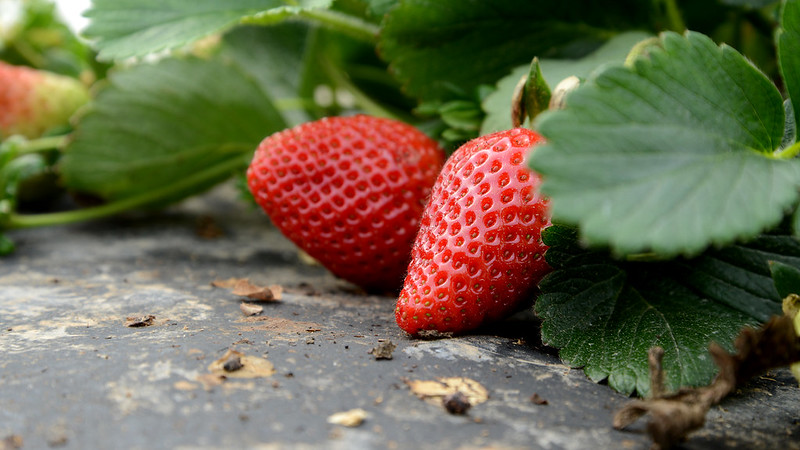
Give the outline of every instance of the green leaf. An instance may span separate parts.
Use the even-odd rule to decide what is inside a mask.
[[[735,6],[741,6],[751,8],[761,8],[778,2],[778,0],[719,0],[724,4]]]
[[[296,125],[313,119],[305,110],[313,100],[312,96],[302,93],[302,77],[297,75],[308,69],[304,56],[309,38],[309,28],[306,24],[289,22],[270,27],[239,27],[226,34],[223,41],[221,57],[237,65],[259,84],[264,91],[269,93],[279,107],[288,125]]]
[[[238,68],[213,61],[169,59],[153,65],[139,65],[130,70],[112,73],[110,85],[100,92],[88,112],[82,118],[75,132],[74,139],[65,151],[60,167],[65,184],[69,189],[93,194],[107,200],[130,198],[174,184],[218,165],[230,164],[231,160],[240,161],[242,170],[261,139],[286,126],[283,119],[266,93]],[[230,176],[230,172],[225,172],[183,190],[163,201],[172,201],[196,193]]]
[[[212,0],[93,0],[93,6],[84,14],[92,20],[85,32],[86,36],[96,40],[100,59],[123,59],[181,47],[206,36],[226,31],[246,18],[256,19],[265,22],[274,22],[308,9],[329,7],[333,0],[230,0],[223,2]]]
[[[632,1],[612,1],[580,2],[576,0],[557,2],[542,0],[509,0],[485,2],[456,0],[406,0],[390,10],[383,23],[380,46],[381,55],[389,62],[396,76],[404,82],[409,93],[424,100],[447,100],[454,87],[461,92],[472,92],[479,84],[493,84],[517,65],[529,63],[533,57],[582,56],[621,30],[649,25],[652,2]]]
[[[772,154],[780,145],[784,130],[784,110],[780,93],[768,79],[737,52],[728,46],[717,47],[708,37],[695,33],[663,33],[660,48],[650,49],[647,56],[636,59],[632,67],[610,66],[599,72],[567,97],[567,109],[542,113],[535,125],[549,141],[532,155],[532,167],[544,176],[543,192],[550,196],[554,220],[580,225],[583,240],[592,245],[608,245],[617,255],[652,251],[661,256],[696,255],[710,245],[722,245],[753,236],[779,222],[788,208],[797,200],[800,181],[800,160],[781,160]]]
[[[770,269],[775,286],[781,298],[785,298],[791,294],[800,295],[800,270],[796,267],[776,261],[770,261],[769,263]]]
[[[800,111],[800,0],[785,0],[781,14],[781,26],[777,33],[777,43],[779,64],[785,87],[790,98],[794,111]],[[800,115],[795,115],[795,126],[800,122]]]
[[[628,53],[635,44],[652,36],[648,33],[636,31],[622,33],[613,37],[595,51],[579,59],[540,59],[539,64],[544,80],[550,87],[554,87],[562,80],[573,75],[582,78],[587,78],[596,68],[609,63],[622,63]],[[512,96],[517,82],[526,74],[530,72],[531,65],[527,64],[516,68],[509,75],[502,78],[497,84],[497,89],[484,100],[482,106],[487,115],[481,127],[481,136],[496,131],[510,129],[512,125],[510,113]]]
[[[708,354],[708,345],[713,340],[729,350],[742,327],[756,324],[781,311],[781,299],[771,279],[770,261],[779,261],[794,268],[800,267],[800,242],[788,236],[762,236],[747,244],[705,253],[701,257],[689,260],[630,262],[613,260],[604,253],[578,250],[573,237],[556,226],[547,230],[543,239],[551,246],[547,254],[548,261],[556,270],[541,282],[542,295],[535,304],[536,313],[543,319],[542,334],[544,342],[560,349],[560,357],[571,366],[582,367],[590,378],[596,381],[607,380],[611,387],[624,393],[636,392],[645,396],[649,391],[647,351],[655,345],[665,349],[664,365],[669,389],[708,384],[717,370]]]

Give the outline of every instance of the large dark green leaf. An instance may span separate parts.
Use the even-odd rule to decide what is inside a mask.
[[[454,89],[460,92],[471,92],[481,83],[493,84],[515,66],[529,64],[534,55],[542,58],[566,55],[576,57],[589,52],[618,31],[636,26],[648,26],[651,3],[631,0],[583,2],[578,1],[516,0],[489,1],[471,0],[407,0],[390,10],[384,22],[380,45],[381,54],[389,62],[395,74],[405,82],[408,93],[426,100],[447,99]]]
[[[607,380],[613,388],[625,393],[637,392],[645,396],[649,391],[647,351],[655,345],[665,349],[664,365],[667,375],[667,387],[706,385],[717,371],[707,352],[709,343],[713,341],[732,351],[732,342],[743,326],[756,324],[781,311],[781,299],[771,278],[770,261],[778,261],[796,268],[800,267],[800,242],[789,236],[762,236],[748,244],[705,253],[697,259],[662,262],[623,262],[614,260],[602,253],[584,251],[577,247],[574,235],[560,227],[553,227],[545,233],[545,242],[552,246],[548,252],[548,262],[557,270],[540,283],[543,293],[535,305],[536,312],[543,319],[542,332],[545,343],[560,348],[560,356],[570,365],[583,368],[589,377],[596,381]]]
[[[780,147],[784,131],[784,109],[780,93],[767,78],[731,47],[716,45],[704,35],[665,33],[658,45],[636,60],[633,67],[611,66],[595,75],[568,97],[566,110],[543,113],[535,125],[549,141],[532,155],[532,166],[546,178],[541,189],[551,197],[554,219],[579,225],[584,239],[591,244],[610,246],[618,255],[651,251],[663,256],[696,255],[711,244],[722,245],[753,236],[779,222],[787,209],[797,200],[800,183],[800,161],[776,158],[773,152]]]
[[[91,25],[85,30],[85,34],[96,41],[101,59],[119,59],[145,55],[182,46],[209,35],[227,30],[246,18],[257,19],[262,22],[275,21],[307,9],[329,7],[333,0],[227,0],[223,2],[212,0],[93,0],[92,8],[85,15],[91,19]]]
[[[60,166],[65,183],[70,189],[93,194],[109,201],[132,197],[167,186],[202,172],[225,166],[243,168],[260,140],[275,131],[286,127],[283,119],[266,93],[238,68],[211,61],[187,60],[166,60],[154,65],[140,65],[130,70],[114,73],[110,78],[110,85],[100,92],[87,114],[82,118]],[[180,194],[190,195],[231,175],[230,169],[208,179],[202,184]]]

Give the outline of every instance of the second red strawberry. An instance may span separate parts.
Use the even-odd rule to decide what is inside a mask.
[[[399,288],[408,263],[411,248],[431,188],[444,162],[445,155],[437,143],[415,128],[399,121],[360,115],[348,117],[332,117],[304,124],[268,137],[258,147],[247,173],[249,187],[256,200],[283,234],[336,275],[372,291],[388,292]]]

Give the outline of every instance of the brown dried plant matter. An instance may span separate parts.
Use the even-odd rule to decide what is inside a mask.
[[[653,441],[652,450],[664,450],[686,440],[688,434],[704,425],[706,413],[739,385],[753,377],[768,370],[800,361],[800,338],[794,329],[792,318],[786,315],[773,317],[759,329],[746,328],[742,330],[735,342],[736,354],[730,355],[719,345],[712,343],[709,350],[720,371],[711,385],[697,388],[685,388],[673,393],[664,392],[664,370],[661,364],[664,352],[660,347],[650,349],[649,357],[652,398],[632,401],[616,414],[613,425],[617,429],[622,429],[649,413],[651,417],[647,429]]]

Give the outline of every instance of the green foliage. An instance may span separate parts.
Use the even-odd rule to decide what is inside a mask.
[[[577,243],[574,230],[556,225],[545,232],[545,240],[551,247],[547,254],[548,262],[557,270],[540,283],[543,294],[535,305],[536,311],[543,319],[542,335],[545,343],[561,348],[561,357],[572,366],[583,367],[588,376],[597,381],[607,379],[610,386],[622,392],[646,395],[649,391],[647,351],[655,345],[665,349],[664,365],[667,375],[667,387],[673,389],[683,386],[708,384],[716,369],[707,352],[707,345],[713,340],[731,350],[733,340],[743,326],[755,324],[781,311],[781,297],[774,287],[770,272],[770,261],[777,260],[796,271],[800,265],[800,243],[788,236],[761,236],[746,245],[738,245],[706,253],[695,259],[678,259],[671,261],[619,261],[604,253],[583,250]]]
[[[273,0],[231,0],[224,2],[209,0],[94,0],[92,8],[86,14],[93,22],[84,32],[88,37],[96,39],[96,44],[100,51],[100,59],[123,59],[181,47],[206,36],[225,31],[247,18],[267,23],[280,20],[307,8],[327,8],[332,0],[305,0],[295,1]]]
[[[444,100],[450,98],[454,87],[463,92],[471,92],[481,84],[493,84],[511,69],[522,64],[529,64],[533,56],[547,57],[584,55],[621,30],[637,27],[649,27],[650,2],[633,1],[595,2],[528,0],[489,2],[454,0],[441,0],[434,2],[423,0],[407,0],[390,10],[384,21],[379,47],[383,57],[389,61],[396,76],[403,81],[409,93],[425,100]]]
[[[775,158],[773,152],[779,148],[784,132],[784,110],[780,93],[767,78],[731,47],[718,47],[704,35],[667,33],[661,36],[661,46],[636,59],[633,67],[610,66],[593,77],[568,97],[566,110],[544,113],[536,125],[550,143],[538,149],[531,160],[534,168],[546,177],[542,190],[551,197],[554,219],[580,225],[582,238],[591,245],[608,245],[619,255],[652,251],[663,257],[697,254],[710,245],[725,245],[749,237],[777,224],[797,199],[797,190],[800,185],[800,161]]]
[[[284,120],[268,95],[245,73],[234,66],[193,59],[186,60],[170,59],[153,65],[142,65],[112,74],[109,86],[100,93],[91,108],[82,119],[60,165],[65,184],[70,189],[95,195],[107,200],[115,200],[131,197],[163,187],[233,160],[241,170],[262,138],[285,127]],[[214,175],[198,185],[159,201],[176,200],[199,191],[229,177],[231,170]]]
[[[776,289],[781,298],[785,298],[791,294],[800,295],[800,270],[796,267],[777,261],[770,261],[769,266]]]

